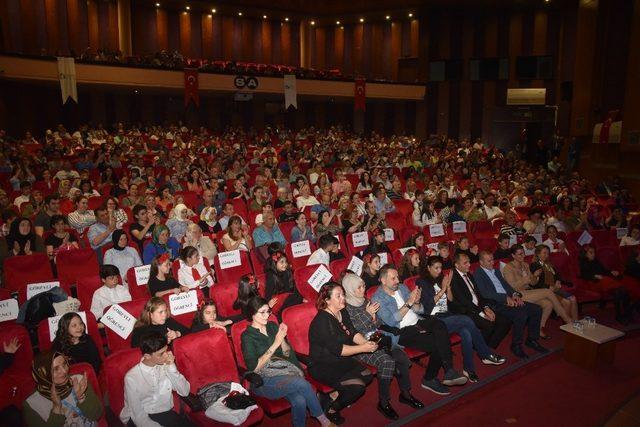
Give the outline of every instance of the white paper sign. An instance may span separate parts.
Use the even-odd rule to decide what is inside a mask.
[[[3,322],[17,319],[19,311],[19,307],[16,300],[12,298],[0,301],[0,322]]]
[[[381,253],[376,254],[379,256],[380,260],[380,265],[383,266],[386,264],[388,264],[388,254],[385,252]]]
[[[456,233],[466,233],[467,231],[467,225],[465,221],[455,221],[452,223],[453,227],[453,232]]]
[[[353,246],[357,248],[357,247],[368,246],[369,244],[369,239],[368,232],[358,232],[352,234],[352,238]]]
[[[540,233],[535,233],[530,235],[535,238],[537,243],[538,244],[542,244],[543,240],[542,239],[542,234]]]
[[[134,271],[137,285],[140,286],[146,286],[148,283],[149,278],[150,274],[150,265],[144,265],[142,266],[134,267]]]
[[[117,304],[113,304],[101,318],[100,320],[105,326],[113,331],[123,339],[127,339],[131,333],[136,322],[136,318],[120,306]]]
[[[509,236],[509,245],[510,247],[518,243],[518,238],[516,234],[512,234],[510,235]]]
[[[404,255],[408,250],[413,249],[417,249],[413,246],[408,247],[400,248],[399,250],[401,254],[401,255],[405,256]],[[437,247],[437,242],[436,245]]]
[[[352,271],[359,276],[360,276],[362,272],[363,262],[361,259],[355,256],[352,256],[351,260],[348,266],[347,267],[348,270]]]
[[[45,282],[28,284],[26,290],[26,296],[27,300],[39,294],[50,290],[61,285],[59,281],[52,281],[50,282]]]
[[[384,229],[385,241],[391,241],[395,240],[395,234],[393,229],[389,228],[386,228]]]
[[[331,280],[332,276],[329,270],[321,263],[316,270],[311,276],[308,280],[309,285],[311,285],[318,293],[322,286],[326,283]]]
[[[585,230],[580,236],[577,242],[580,246],[584,246],[585,244],[589,244],[592,240],[593,238],[588,231]]]
[[[311,248],[308,240],[304,240],[306,241],[301,241],[292,243],[291,246],[292,254],[294,258],[298,258],[311,255]]]
[[[241,259],[239,250],[235,250],[233,251],[223,252],[218,254],[218,258],[220,265],[220,269],[226,269],[239,266],[241,265]]]
[[[628,228],[616,228],[616,236],[618,240],[622,239],[623,237],[628,235]]]
[[[174,294],[169,296],[169,301],[170,311],[172,315],[178,315],[193,312],[197,310],[198,301],[197,292],[194,290],[187,292],[183,292],[176,295]]]
[[[58,328],[59,321],[63,315],[58,315],[60,316],[48,317],[49,328],[49,332],[50,342],[53,342],[56,333]],[[86,314],[83,310],[79,312],[75,312],[81,317],[86,327],[87,325],[87,321]],[[85,328],[85,332],[89,333],[88,332]]]
[[[445,232],[444,229],[443,224],[432,224],[430,225],[429,226],[429,232],[431,237],[437,237],[444,236]]]
[[[428,243],[426,246],[430,249],[431,249],[437,252],[438,250],[438,243],[436,242],[431,242],[433,243]]]

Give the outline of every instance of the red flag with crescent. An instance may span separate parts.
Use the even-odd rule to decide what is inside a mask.
[[[366,82],[364,78],[355,79],[354,94],[354,104],[355,110],[360,110],[365,111],[366,105]]]
[[[196,106],[199,106],[198,71],[195,69],[184,69],[184,85],[185,91],[184,96],[185,108],[189,103],[192,99]]]

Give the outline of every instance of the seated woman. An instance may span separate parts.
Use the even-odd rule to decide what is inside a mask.
[[[507,282],[513,289],[521,294],[524,301],[539,305],[542,309],[542,316],[540,326],[540,337],[544,339],[548,337],[544,329],[552,310],[563,319],[564,323],[571,323],[572,320],[556,297],[551,289],[535,289],[534,287],[538,282],[540,276],[544,270],[538,269],[535,273],[531,273],[530,267],[525,261],[525,253],[522,245],[517,244],[512,246],[512,261],[506,264],[502,270],[502,275]]]
[[[113,247],[107,250],[104,256],[103,264],[110,264],[116,266],[120,272],[124,284],[127,284],[127,273],[130,268],[142,265],[142,262],[138,253],[137,250],[132,247],[128,246],[128,234],[123,230],[116,229],[112,234]]]
[[[309,373],[316,380],[331,387],[335,390],[327,396],[322,395],[323,407],[327,408],[327,415],[336,425],[345,422],[340,414],[341,410],[354,403],[365,393],[366,387],[372,380],[372,372],[357,361],[353,356],[363,353],[373,353],[378,349],[378,345],[364,337],[353,325],[346,309],[344,290],[340,284],[333,282],[328,282],[321,287],[316,304],[318,311],[311,323],[309,329]]]
[[[363,255],[370,254],[375,254],[386,253],[391,254],[391,249],[386,245],[384,232],[381,228],[377,228],[372,231],[372,236],[373,238],[369,245],[363,250]]]
[[[179,261],[178,280],[179,284],[190,289],[205,288],[211,287],[214,283],[213,274],[214,276],[213,270],[208,270],[204,263],[203,259],[199,254],[197,249],[192,246],[187,246],[181,250]]]
[[[640,225],[634,225],[628,232],[627,236],[623,236],[620,242],[620,246],[633,246],[640,245]]]
[[[45,253],[44,243],[41,237],[34,232],[32,224],[30,220],[26,218],[16,218],[11,224],[8,234],[5,239],[0,239],[0,267],[4,265],[4,260],[12,256],[29,255],[35,252]]]
[[[253,241],[247,225],[242,223],[242,220],[239,216],[235,215],[228,220],[227,232],[223,236],[221,240],[225,251],[230,251],[237,250],[249,252],[253,246]]]
[[[122,206],[131,208],[135,206],[140,204],[144,205],[144,198],[138,194],[138,185],[131,183],[126,194],[126,196],[122,197]]]
[[[169,345],[175,339],[190,333],[190,330],[170,317],[169,308],[164,300],[158,297],[152,297],[145,305],[143,310],[135,324],[131,336],[131,347],[138,347],[143,337],[152,332],[157,332],[167,337]]]
[[[98,349],[91,336],[86,333],[86,326],[81,317],[77,313],[71,312],[63,315],[58,322],[58,326],[52,346],[54,350],[67,356],[70,364],[75,364],[85,362],[91,364],[97,376],[102,363]]]
[[[197,311],[193,319],[191,327],[191,332],[197,332],[214,328],[225,330],[225,332],[228,332],[228,328],[233,322],[229,319],[225,319],[217,317],[217,309],[214,301],[210,299],[205,299],[199,303]]]
[[[455,253],[463,253],[468,256],[471,263],[478,263],[479,259],[478,253],[479,249],[477,245],[471,246],[468,237],[464,236],[458,239],[455,246]]]
[[[69,364],[66,356],[59,352],[52,350],[47,350],[36,355],[33,360],[32,375],[36,383],[36,390],[23,403],[23,416],[27,426],[32,427],[48,425],[63,426],[73,426],[77,425],[90,426],[96,425],[103,412],[102,404],[85,375],[69,375]]]
[[[171,193],[171,188],[167,185],[163,185],[159,190],[156,197],[156,204],[164,211],[168,211],[175,203],[174,197]]]
[[[380,284],[379,277],[379,272],[381,265],[380,258],[378,254],[368,254],[363,256],[363,264],[361,274],[362,279],[365,282],[365,286],[367,290],[371,288]]]
[[[414,225],[420,227],[420,228],[434,224],[442,222],[435,210],[435,205],[433,201],[425,199],[422,204],[422,208],[419,214],[419,218],[416,222],[415,216],[413,221]]]
[[[418,276],[420,273],[420,267],[421,261],[420,256],[417,249],[411,249],[407,250],[404,254],[398,270],[399,277],[401,282],[403,282],[407,279],[411,277]]]
[[[233,309],[241,312],[242,316],[246,316],[248,305],[250,300],[255,297],[260,297],[259,287],[260,285],[254,274],[248,274],[240,278],[238,286],[238,294],[236,299],[233,304]],[[269,307],[273,308],[278,301],[278,297],[276,296],[271,298],[268,302]]]
[[[292,409],[292,423],[294,427],[302,427],[306,426],[307,408],[313,417],[317,419],[323,427],[328,427],[332,425],[331,421],[326,416],[313,388],[305,379],[294,351],[286,340],[287,325],[283,323],[279,325],[268,320],[271,310],[264,298],[256,297],[250,300],[247,309],[246,317],[251,323],[242,334],[241,339],[242,353],[248,370],[258,373],[262,377],[264,384],[258,387],[252,387],[252,392],[267,399],[277,399],[284,398],[288,400]],[[284,369],[278,368],[284,365]]]
[[[265,265],[266,283],[264,296],[268,301],[275,297],[277,298],[277,303],[272,307],[272,311],[278,315],[287,307],[303,303],[303,300],[296,287],[293,278],[293,274],[285,254],[281,251],[277,251],[267,258]]]
[[[415,233],[404,243],[403,247],[412,247],[416,249],[418,253],[421,258],[425,258],[430,255],[432,251],[426,244],[425,237],[423,232],[420,231]]]
[[[359,232],[364,231],[365,224],[363,224],[360,218],[360,213],[356,206],[348,206],[342,214],[342,235],[346,238],[347,234]]]
[[[175,206],[173,210],[174,216],[167,221],[166,225],[169,229],[171,237],[180,242],[185,235],[188,227],[193,222],[189,219],[195,214],[185,205],[181,203]]]
[[[473,222],[477,221],[486,220],[487,218],[484,210],[479,209],[477,205],[474,202],[472,196],[467,196],[464,200],[462,210],[457,214],[461,217],[467,222]]]
[[[479,378],[476,372],[473,357],[474,349],[484,364],[491,365],[501,365],[507,360],[500,355],[492,353],[484,339],[482,334],[471,318],[465,315],[454,314],[449,311],[448,305],[454,302],[451,287],[452,273],[442,275],[442,259],[438,256],[431,256],[427,260],[424,268],[421,273],[421,277],[416,284],[422,290],[421,299],[425,312],[440,319],[446,326],[449,333],[455,333],[459,335],[462,341],[463,367],[463,374],[472,382],[477,382]]]
[[[389,340],[387,344],[387,350],[378,349],[373,353],[359,353],[354,357],[362,363],[375,366],[378,372],[378,404],[377,409],[388,418],[397,419],[398,415],[390,404],[390,387],[391,381],[395,375],[401,391],[399,401],[414,408],[423,408],[423,404],[412,396],[410,392],[411,386],[410,374],[409,370],[411,363],[405,352],[398,346],[393,346]],[[355,328],[363,337],[370,337],[376,333],[381,323],[376,317],[376,313],[379,308],[379,303],[372,303],[365,298],[365,285],[363,279],[352,273],[347,273],[342,280],[342,285],[345,291],[346,309]]]
[[[118,229],[122,229],[124,225],[128,223],[129,219],[127,214],[124,209],[120,208],[117,198],[113,197],[108,197],[103,206],[108,210],[109,215],[115,219],[116,227]]]
[[[84,195],[81,195],[74,199],[76,209],[67,216],[67,220],[70,226],[79,234],[84,233],[87,228],[97,222],[93,211],[88,209],[88,197]]]
[[[630,302],[632,298],[636,300],[640,297],[640,290],[637,285],[624,280],[620,272],[606,268],[597,258],[595,248],[589,244],[583,246],[579,256],[579,277],[584,280],[591,282],[594,287],[600,292],[613,296],[616,313],[616,320],[620,323],[625,324],[629,322],[632,315],[632,311],[630,307]]]
[[[291,233],[291,243],[302,241],[309,240],[313,243],[317,242],[316,241],[316,237],[313,232],[312,228],[308,224],[306,216],[303,212],[298,212],[295,221],[296,225],[292,228]]]
[[[223,230],[218,220],[218,216],[217,211],[215,207],[206,207],[201,210],[200,216],[200,220],[198,224],[204,234],[205,233],[215,234]]]
[[[129,229],[132,239],[138,246],[140,253],[143,253],[145,240],[151,239],[155,225],[160,224],[160,218],[150,216],[145,206],[141,205],[135,205],[132,211],[134,218],[134,222],[131,224]]]
[[[153,228],[152,241],[144,247],[143,256],[144,264],[149,264],[152,260],[158,256],[167,253],[170,259],[174,259],[179,256],[180,246],[176,239],[170,236],[169,229],[164,225],[158,224]]]
[[[197,249],[199,255],[209,261],[210,265],[213,265],[213,261],[217,253],[216,247],[210,237],[204,236],[201,229],[197,224],[191,223],[188,227],[184,240],[183,247],[191,246]]]
[[[147,285],[151,296],[161,297],[166,294],[177,294],[181,292],[187,292],[190,290],[188,287],[180,285],[173,277],[170,273],[171,267],[171,261],[167,253],[165,253],[153,259],[150,266],[149,280]]]
[[[315,234],[318,239],[325,234],[330,234],[334,236],[338,235],[342,229],[342,225],[340,217],[338,215],[338,225],[332,224],[333,219],[335,216],[335,212],[331,213],[326,210],[322,210],[318,215],[318,222],[315,228]]]
[[[562,289],[562,279],[554,267],[549,260],[550,252],[547,245],[542,244],[536,247],[534,259],[530,266],[531,273],[535,275],[535,271],[540,270],[544,271],[538,277],[538,281],[532,287],[545,289],[548,288],[552,290],[563,306],[573,321],[578,319],[578,306],[576,298],[570,293]]]

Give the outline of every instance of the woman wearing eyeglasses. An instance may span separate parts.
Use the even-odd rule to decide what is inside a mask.
[[[292,408],[292,424],[296,427],[304,427],[306,424],[307,408],[313,417],[319,421],[322,427],[335,426],[325,414],[313,388],[305,379],[294,351],[286,340],[287,325],[283,323],[279,325],[269,321],[271,310],[266,300],[260,297],[254,297],[248,302],[246,310],[246,318],[252,323],[243,333],[241,337],[242,352],[248,370],[258,373],[263,381],[263,385],[252,387],[252,392],[259,396],[273,400],[283,398],[288,400]]]

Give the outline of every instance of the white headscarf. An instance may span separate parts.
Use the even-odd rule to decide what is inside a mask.
[[[360,297],[356,296],[356,292],[359,286],[363,283],[363,279],[355,274],[351,273],[347,273],[344,277],[342,281],[342,285],[345,291],[345,295],[346,303],[350,305],[355,307],[359,307],[366,303],[366,297]]]
[[[186,205],[181,203],[177,204],[174,208],[174,217],[179,221],[186,221],[190,219],[187,217],[188,213],[188,209]],[[187,211],[185,215],[183,217],[183,211]]]

